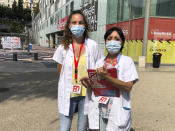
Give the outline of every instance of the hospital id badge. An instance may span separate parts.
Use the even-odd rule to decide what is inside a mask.
[[[99,96],[98,99],[98,103],[107,104],[108,100],[109,102],[109,97]]]
[[[80,94],[81,90],[81,85],[77,84],[73,84],[73,86],[72,93],[75,94]]]

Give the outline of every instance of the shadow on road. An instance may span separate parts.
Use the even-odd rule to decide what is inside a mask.
[[[0,91],[0,102],[2,102],[8,99],[16,100],[17,101],[23,99],[30,100],[36,98],[43,97],[47,97],[51,99],[57,99],[57,89],[58,77],[57,72],[36,72],[18,73],[8,73],[0,72],[0,89],[8,89],[5,91]]]

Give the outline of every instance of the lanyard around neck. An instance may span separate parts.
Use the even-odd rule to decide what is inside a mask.
[[[76,61],[75,52],[74,45],[72,41],[72,46],[74,55],[74,59],[75,71],[75,79],[77,84],[78,74],[78,65],[81,53],[84,43],[84,40],[81,44],[80,48],[79,53],[78,59]]]
[[[115,60],[112,64],[112,66],[114,66],[118,64],[120,58],[120,54],[118,54],[117,58]],[[109,58],[107,58],[107,60],[105,62],[105,66],[106,68],[109,62]]]

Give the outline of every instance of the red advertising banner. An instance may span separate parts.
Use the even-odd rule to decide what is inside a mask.
[[[161,41],[165,40],[174,41],[175,39],[175,19],[171,18],[157,18],[151,17],[149,22],[149,26],[148,39],[151,40],[161,40]],[[128,34],[129,36],[129,40],[141,40],[143,39],[144,27],[144,18],[138,18],[140,19],[136,19],[128,21],[120,22],[112,24],[107,25],[106,28],[107,30],[112,27],[116,27],[115,26],[119,27],[123,30],[126,40],[128,39]]]
[[[166,40],[171,41],[175,41],[175,19],[171,18],[150,18],[149,33],[149,38],[150,40],[155,39],[153,40],[168,41]]]
[[[121,28],[125,36],[125,39],[128,40],[141,40],[143,39],[144,27],[144,18],[139,18],[141,19],[136,19],[128,21],[120,22],[112,24],[107,25],[106,28],[107,30],[111,28],[112,27],[117,27]]]
[[[58,31],[64,30],[64,27],[68,19],[68,16],[62,19],[58,22],[57,27]]]
[[[88,74],[90,81],[90,83],[94,92],[95,95],[98,96],[108,96],[119,97],[120,95],[119,89],[115,87],[110,83],[104,79],[101,79],[98,75],[96,71],[97,70],[89,69],[88,70]],[[111,77],[117,78],[117,69],[115,68],[110,68],[112,69],[107,69],[107,70]]]

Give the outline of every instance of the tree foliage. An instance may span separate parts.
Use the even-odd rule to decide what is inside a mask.
[[[18,6],[16,0],[14,0],[13,5],[12,3],[12,8],[7,7],[2,5],[0,5],[0,18],[6,18],[12,20],[10,19],[14,19],[14,20],[23,22],[27,23],[31,22],[32,18],[31,17],[31,9],[28,8],[24,9],[23,6],[23,0],[18,0],[19,4],[18,2]]]
[[[23,33],[24,31],[24,26],[25,25],[21,24],[15,22],[11,22],[13,23],[10,23],[10,28],[12,33]]]
[[[17,16],[17,5],[16,0],[14,0],[13,4],[12,5],[12,9],[13,17],[11,18],[16,18]]]
[[[19,19],[23,19],[24,15],[23,17],[23,0],[18,0],[18,12],[17,10],[18,13],[17,14]]]
[[[27,8],[25,9],[24,10],[24,21],[29,22],[32,20],[31,15],[31,9]]]
[[[31,9],[28,8],[24,9],[23,6],[23,0],[18,0],[18,5],[16,1],[17,0],[14,0],[13,5],[12,3],[12,8],[7,7],[2,5],[0,5],[0,24],[4,24],[9,26],[10,28],[10,32],[16,33],[20,33],[24,32],[24,29],[25,25],[31,23],[32,18],[31,15]]]
[[[11,18],[12,16],[12,12],[11,8],[1,5],[0,6],[0,18]]]

